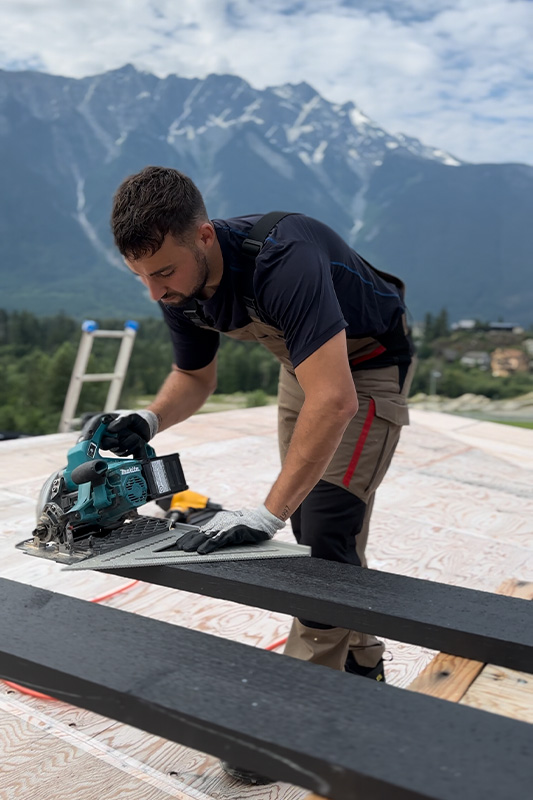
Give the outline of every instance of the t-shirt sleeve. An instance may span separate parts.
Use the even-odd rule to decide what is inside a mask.
[[[304,241],[294,241],[287,244],[276,244],[271,240],[258,257],[254,285],[258,305],[283,333],[293,366],[296,367],[332,337],[347,327],[335,291],[328,256],[315,245]]]
[[[216,355],[219,344],[219,332],[200,327],[186,318],[179,308],[175,308],[159,303],[165,321],[169,329],[173,347],[175,364],[181,369],[188,370],[195,370],[203,368],[212,362]]]

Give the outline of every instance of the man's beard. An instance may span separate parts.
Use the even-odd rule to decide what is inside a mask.
[[[194,254],[197,267],[197,282],[189,296],[179,292],[173,292],[165,294],[161,299],[164,305],[174,306],[179,308],[188,305],[191,301],[199,299],[207,283],[209,276],[209,270],[207,258],[197,247],[194,247]]]

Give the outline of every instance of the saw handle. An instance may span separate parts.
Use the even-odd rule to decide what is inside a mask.
[[[86,483],[90,483],[94,486],[98,486],[105,483],[108,465],[103,459],[95,459],[84,463],[75,468],[71,474],[71,479],[75,484],[80,485]]]
[[[109,424],[117,418],[119,414],[112,412],[106,412],[94,415],[86,422],[78,439],[78,442],[93,442],[100,451],[102,437],[106,434]],[[141,441],[133,453],[133,458],[141,460],[155,457],[155,451],[149,444]]]
[[[111,413],[103,413],[95,414],[87,420],[83,426],[77,442],[88,441],[97,438],[98,442],[110,423],[119,416],[117,413],[109,412]],[[99,433],[98,437],[95,437],[101,424],[105,426]]]
[[[156,457],[155,449],[148,443],[140,443],[138,447],[133,454],[133,458],[138,460],[149,459]]]

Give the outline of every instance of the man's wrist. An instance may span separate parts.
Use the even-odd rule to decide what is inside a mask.
[[[262,516],[268,521],[269,525],[272,525],[277,530],[279,530],[285,526],[285,521],[273,513],[264,504],[258,508]]]
[[[144,409],[137,412],[145,421],[148,424],[150,432],[150,440],[154,437],[159,430],[161,425],[161,418],[155,412],[150,409]]]
[[[285,524],[295,509],[286,504],[282,506],[275,503],[272,503],[269,496],[265,502],[264,505],[265,510],[269,512],[274,517]],[[277,509],[273,512],[272,508]]]

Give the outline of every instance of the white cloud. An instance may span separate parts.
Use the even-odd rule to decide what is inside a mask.
[[[470,161],[531,161],[533,47],[533,4],[528,0],[327,0],[194,0],[123,0],[83,2],[68,0],[4,0],[0,10],[0,66],[10,69],[26,65],[56,74],[80,77],[118,67],[128,62],[163,77],[171,72],[187,77],[203,77],[211,72],[239,74],[257,88],[306,80],[328,99],[337,102],[352,100],[367,114],[391,132],[404,132]]]

